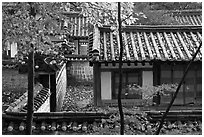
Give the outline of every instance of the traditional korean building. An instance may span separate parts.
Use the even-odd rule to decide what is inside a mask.
[[[182,77],[184,70],[202,41],[202,26],[166,26],[128,26],[123,29],[122,37],[124,46],[123,63],[122,70],[123,68],[123,86],[122,99],[123,103],[134,104],[140,105],[142,101],[142,97],[126,88],[126,85],[136,84],[140,86],[151,85],[156,86],[164,83],[168,84],[173,83],[178,83]],[[118,69],[119,61],[119,38],[111,31],[110,27],[102,27],[100,28],[96,28],[90,37],[89,52],[89,58],[90,62],[93,66],[94,76],[94,89],[95,105],[109,105],[117,103],[117,99],[119,79],[119,73]],[[192,65],[176,99],[174,104],[180,105],[184,105],[192,103],[195,104],[201,104],[202,92],[202,55],[200,51]],[[161,104],[168,104],[172,96],[169,96],[162,99]]]
[[[89,62],[87,58],[87,53],[88,41],[89,31],[90,27],[87,21],[88,21],[87,17],[82,16],[79,12],[70,12],[66,13],[62,13],[67,16],[67,18],[64,22],[64,28],[69,30],[68,38],[69,42],[73,43],[74,49],[75,47],[75,52],[72,54],[68,54],[64,57],[66,57],[68,61],[67,65],[68,73],[69,77],[72,77],[78,81],[92,81],[93,77],[93,69],[90,65],[89,67]]]
[[[124,27],[123,30],[122,36],[124,48],[123,61],[123,83],[122,100],[123,104],[136,105],[142,105],[142,96],[135,93],[128,89],[127,85],[135,84],[139,86],[143,86],[147,85],[151,86],[155,86],[163,84],[170,84],[179,82],[184,72],[187,65],[202,41],[202,10],[181,10],[176,11],[167,11],[167,12],[179,25],[135,25]],[[119,38],[112,31],[108,25],[103,27],[95,27],[94,31],[91,35],[90,33],[88,54],[90,63],[93,67],[94,77],[94,99],[95,105],[117,105],[117,99],[119,79],[118,64],[119,66],[119,51],[120,47],[119,42]],[[202,54],[200,50],[190,69],[173,105],[184,105],[193,104],[199,106],[202,102]],[[169,96],[165,96],[161,97],[161,105],[165,105],[169,103],[173,95]]]

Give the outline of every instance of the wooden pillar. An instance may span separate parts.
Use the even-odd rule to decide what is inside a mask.
[[[51,95],[50,96],[50,112],[55,112],[56,110],[56,78],[55,74],[51,74],[53,75],[50,75],[50,86],[51,84],[50,91]]]
[[[173,63],[170,63],[171,71],[171,84],[175,83],[174,82],[174,67]],[[171,93],[171,100],[173,97],[173,93]]]
[[[93,73],[94,87],[94,105],[96,106],[100,105],[101,101],[101,94],[100,91],[101,93],[100,87],[101,89],[100,85],[102,85],[100,83],[101,79],[100,81],[100,76],[99,63],[94,63],[93,66]]]
[[[27,112],[26,127],[26,133],[27,135],[31,135],[32,133],[32,129],[33,115],[33,111],[34,99],[33,101],[34,94],[33,96],[34,88],[34,74],[35,76],[34,67],[34,53],[33,48],[32,50],[29,54],[28,61],[28,96],[27,105],[28,103],[27,107],[28,105]]]
[[[186,91],[186,83],[184,79],[183,86],[183,105],[187,104],[186,103],[186,93],[185,95]],[[183,74],[185,71],[185,69],[187,65],[184,64],[183,67]]]
[[[153,86],[155,86],[162,83],[160,83],[161,72],[161,68],[159,67],[161,67],[159,63],[154,62],[153,65]]]
[[[198,74],[197,70],[198,72],[198,68],[197,64],[192,65],[194,66],[194,103],[197,104],[197,83],[198,85],[197,79],[197,74],[198,76],[197,72]]]

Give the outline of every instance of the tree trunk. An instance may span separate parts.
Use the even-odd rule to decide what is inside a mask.
[[[27,109],[27,114],[26,129],[26,133],[27,135],[31,135],[32,133],[32,129],[33,113],[33,100],[34,84],[34,51],[33,47],[31,47],[32,51],[29,53],[28,60],[28,94]]]
[[[119,1],[118,3],[118,16],[119,32],[119,36],[120,46],[120,50],[119,65],[119,82],[118,97],[118,105],[120,116],[120,126],[121,124],[120,133],[122,135],[124,135],[124,116],[123,112],[121,99],[122,85],[122,64],[123,48],[122,38],[121,23],[121,6]]]

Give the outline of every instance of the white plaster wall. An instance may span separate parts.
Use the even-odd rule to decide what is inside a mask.
[[[17,54],[17,43],[13,42],[11,45],[11,56],[12,58],[16,56],[15,55]]]
[[[101,97],[102,101],[104,99],[111,99],[112,98],[111,95],[111,72],[101,72]]]
[[[143,75],[142,80],[142,86],[149,85],[149,86],[153,86],[153,71],[143,71],[142,77]]]

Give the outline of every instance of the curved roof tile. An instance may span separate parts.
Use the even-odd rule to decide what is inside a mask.
[[[124,52],[123,57],[123,61],[150,61],[154,60],[167,61],[188,61],[191,59],[202,40],[202,27],[190,26],[128,26],[124,28],[122,34],[123,38]],[[97,50],[98,57],[97,61],[106,62],[119,61],[119,57],[118,38],[107,26],[102,28],[96,28],[94,34],[90,35],[89,42],[90,40],[89,47],[89,60],[92,61],[95,56]],[[198,55],[197,54],[196,60],[202,60],[201,49]],[[93,35],[98,37],[98,41],[93,41]]]

